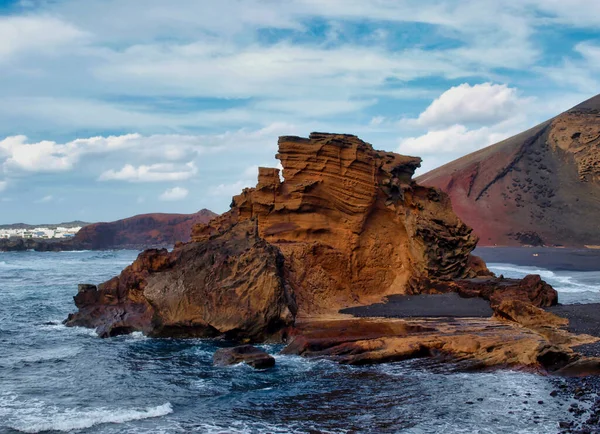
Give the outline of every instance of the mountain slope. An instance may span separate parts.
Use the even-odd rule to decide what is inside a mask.
[[[204,209],[194,214],[163,214],[159,213],[139,215],[109,223],[96,223],[83,227],[74,238],[74,243],[92,249],[124,248],[125,247],[171,245],[178,241],[189,242],[192,227],[198,223],[206,223],[217,215],[211,211]]]
[[[600,245],[600,154],[600,94],[558,116],[506,140],[463,157],[425,174],[415,179],[421,184],[437,187],[450,194],[454,211],[471,227],[480,238],[480,245],[560,245],[571,246]]]

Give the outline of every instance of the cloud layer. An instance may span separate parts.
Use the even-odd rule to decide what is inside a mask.
[[[531,126],[600,91],[600,6],[588,1],[526,0],[522,1],[302,0],[145,1],[142,11],[137,0],[32,0],[7,7],[0,15],[0,197],[4,203],[16,198],[61,198],[38,204],[52,220],[80,218],[108,220],[139,212],[168,211],[190,212],[205,207],[224,212],[232,194],[256,181],[248,170],[259,165],[275,165],[276,136],[325,131],[357,134],[379,148],[423,156],[423,171],[485,146]],[[13,206],[1,217],[8,222],[29,219],[28,204],[12,200]]]

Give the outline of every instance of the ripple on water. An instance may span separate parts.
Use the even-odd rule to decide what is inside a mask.
[[[60,408],[47,402],[36,399],[21,400],[14,394],[0,395],[0,414],[3,426],[25,433],[36,433],[42,431],[54,431],[67,432],[75,430],[80,430],[107,423],[120,424],[132,421],[165,416],[173,412],[173,408],[169,402],[160,405],[144,408],[111,408],[107,407],[87,408]]]

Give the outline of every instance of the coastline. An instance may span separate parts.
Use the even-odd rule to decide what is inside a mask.
[[[515,265],[537,267],[557,271],[600,271],[600,250],[596,249],[576,248],[538,247],[478,247],[474,250],[473,254],[482,258],[487,264],[494,263],[507,263]]]

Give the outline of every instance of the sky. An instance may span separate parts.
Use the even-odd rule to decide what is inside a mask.
[[[600,93],[600,2],[585,0],[149,0],[0,0],[0,223],[54,223],[73,220],[108,221],[148,212],[193,213],[205,207],[219,213],[227,210],[232,196],[256,182],[257,166],[275,167],[278,135],[307,135],[312,131],[355,134],[378,149],[423,157],[421,173],[516,134]]]

